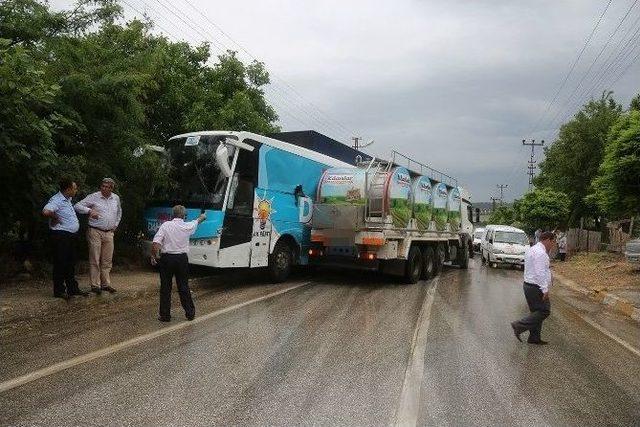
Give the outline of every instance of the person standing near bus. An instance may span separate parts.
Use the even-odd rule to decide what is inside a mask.
[[[159,320],[168,323],[171,319],[171,292],[173,277],[175,276],[181,303],[187,319],[191,321],[195,318],[195,309],[188,284],[188,263],[189,237],[196,232],[197,226],[206,219],[206,215],[202,214],[193,221],[185,222],[186,214],[186,208],[181,205],[177,205],[172,208],[172,220],[164,222],[159,228],[154,237],[152,245],[151,264],[158,264],[160,277],[160,293]]]
[[[114,249],[114,234],[121,220],[122,212],[119,196],[113,192],[116,182],[110,178],[104,178],[101,183],[100,190],[89,195],[74,205],[77,213],[89,215],[87,237],[89,256],[91,291],[99,295],[103,290],[113,293],[117,290],[112,287],[110,275]]]
[[[50,237],[53,255],[53,296],[57,298],[67,298],[74,295],[88,296],[88,292],[80,290],[75,277],[75,256],[76,234],[79,229],[79,222],[71,201],[76,194],[78,189],[77,183],[68,178],[62,178],[59,183],[59,192],[52,196],[44,207],[42,213],[49,221]]]

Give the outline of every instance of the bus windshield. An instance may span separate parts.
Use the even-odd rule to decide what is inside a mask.
[[[224,137],[220,136],[201,136],[197,145],[185,145],[186,137],[167,142],[166,147],[170,169],[169,174],[170,182],[167,188],[162,189],[156,195],[155,200],[151,205],[168,205],[181,204],[188,208],[210,209],[217,210],[222,209],[228,179],[221,172],[216,160],[215,154],[219,143]],[[232,158],[234,146],[228,146],[230,155]]]
[[[496,231],[495,233],[494,242],[515,244],[528,245],[528,239],[525,233],[517,232]]]

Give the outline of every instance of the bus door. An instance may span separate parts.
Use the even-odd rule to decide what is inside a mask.
[[[219,258],[221,267],[246,267],[250,266],[251,243],[252,237],[255,187],[257,183],[257,166],[258,150],[250,151],[240,150],[235,170],[232,176],[220,240],[220,249]]]

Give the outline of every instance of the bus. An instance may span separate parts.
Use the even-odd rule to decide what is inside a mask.
[[[307,265],[310,245],[311,223],[313,202],[321,176],[328,168],[346,166],[350,164],[319,152],[273,138],[242,131],[201,131],[173,136],[163,148],[155,147],[156,151],[163,151],[167,159],[172,185],[161,192],[162,196],[147,206],[144,213],[145,228],[143,243],[144,253],[149,255],[153,237],[162,223],[171,219],[172,205],[181,204],[187,208],[187,220],[195,219],[200,213],[205,213],[207,218],[190,238],[189,263],[218,268],[268,268],[271,280],[275,282],[286,281],[293,265]]]

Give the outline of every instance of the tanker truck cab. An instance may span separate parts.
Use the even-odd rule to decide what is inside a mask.
[[[172,206],[180,203],[187,208],[187,220],[195,219],[202,211],[208,216],[190,239],[189,263],[219,268],[247,268],[267,267],[272,281],[285,281],[293,265],[307,263],[310,243],[310,223],[313,206],[312,196],[316,192],[319,178],[326,169],[347,164],[323,154],[281,141],[248,132],[207,131],[183,134],[171,138],[165,146],[171,184],[158,190],[155,201],[146,208],[144,216],[147,227],[145,246],[148,250],[150,241],[162,222],[169,220]]]

